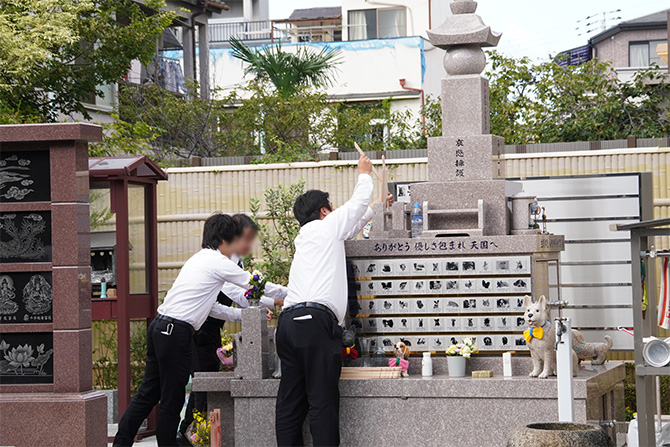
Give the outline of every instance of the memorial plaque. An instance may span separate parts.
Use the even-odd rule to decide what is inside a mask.
[[[38,151],[0,152],[0,203],[33,202],[40,201],[49,202],[51,197],[50,188],[50,166],[48,149]]]
[[[32,384],[53,383],[53,333],[7,333],[0,335],[0,385],[9,384]]]
[[[48,272],[25,272],[23,273],[8,273],[0,274],[0,324],[17,323],[53,323],[52,299],[52,274]]]
[[[0,263],[50,262],[52,258],[51,227],[51,212],[9,212],[0,214]]]

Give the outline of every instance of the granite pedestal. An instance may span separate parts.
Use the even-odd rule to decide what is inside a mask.
[[[457,447],[505,446],[508,438],[517,426],[540,421],[555,421],[558,415],[556,378],[541,380],[526,376],[530,366],[530,358],[518,356],[513,359],[515,377],[501,377],[502,362],[499,357],[475,357],[468,364],[468,376],[472,369],[493,369],[495,376],[489,379],[448,378],[444,359],[434,359],[436,376],[425,379],[419,375],[420,358],[411,358],[410,377],[401,379],[345,380],[340,381],[340,416],[342,446],[371,446],[396,444]],[[197,373],[194,382],[194,390],[208,392],[209,408],[222,408],[222,430],[228,438],[221,446],[276,446],[274,428],[274,410],[279,381],[274,379],[255,380],[235,379],[231,373]],[[574,383],[575,422],[583,422],[622,418],[624,365],[611,362],[601,366],[594,366],[592,371],[580,371]],[[307,421],[305,427],[305,441],[311,445]],[[233,418],[223,416],[230,413],[233,408]]]

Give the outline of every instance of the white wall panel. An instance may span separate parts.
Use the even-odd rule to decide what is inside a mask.
[[[562,287],[561,292],[561,298],[568,301],[571,305],[630,305],[632,301],[632,297],[630,287],[620,286],[599,286],[597,287]]]
[[[603,177],[575,178],[570,178],[568,182],[564,179],[553,178],[549,179],[529,179],[532,183],[532,193],[538,196],[540,200],[548,198],[561,197],[579,197],[598,196],[630,194],[631,191],[637,191],[638,187],[638,181],[636,176],[617,176]],[[527,176],[538,175],[553,175],[551,174],[532,174],[528,173]]]
[[[628,327],[633,325],[633,321],[632,310],[628,308],[599,308],[591,309],[588,308],[584,309],[563,309],[562,313],[564,317],[570,317],[572,320],[572,326],[576,328],[582,327],[601,328],[623,326]]]
[[[637,222],[639,220],[609,220],[566,222],[548,222],[547,227],[550,233],[568,235],[570,240],[580,240],[629,239],[630,235],[626,232],[610,231],[610,225],[615,224],[624,224]],[[551,214],[552,210],[548,209],[549,218],[554,218]]]
[[[570,284],[599,284],[603,283],[610,284],[631,283],[632,272],[630,264],[597,264],[595,265],[561,265],[561,282],[563,285]]]
[[[571,200],[554,200],[541,202],[541,206],[545,206],[548,219],[577,219],[586,220],[594,218],[629,217],[635,217],[639,216],[639,200],[636,196],[631,198],[602,198]]]
[[[566,243],[566,250],[561,255],[561,262],[588,261],[630,261],[630,245],[629,241],[619,241],[611,242],[607,242],[600,242],[594,243],[590,242],[580,243]]]

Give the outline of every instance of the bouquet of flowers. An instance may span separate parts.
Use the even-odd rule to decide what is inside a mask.
[[[472,354],[477,352],[477,349],[472,339],[473,338],[464,338],[460,343],[451,345],[447,348],[446,353],[449,356],[461,356],[465,358],[470,358]]]
[[[251,275],[249,283],[250,287],[244,294],[245,298],[248,300],[250,307],[259,307],[261,297],[263,296],[267,280],[258,270],[254,270]]]
[[[210,422],[209,418],[204,415],[196,410],[195,409],[193,413],[194,417],[194,422],[192,426],[192,433],[190,436],[190,441],[193,446],[200,447],[210,447]]]
[[[222,329],[221,334],[222,347],[217,349],[217,355],[220,360],[224,366],[231,366],[234,364],[233,351],[234,350],[233,337]]]
[[[231,342],[217,349],[217,355],[223,365],[233,365],[233,343]]]

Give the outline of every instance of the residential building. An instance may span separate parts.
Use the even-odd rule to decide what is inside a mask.
[[[342,8],[338,6],[336,7],[329,7],[298,9],[294,10],[287,20],[273,20],[273,25],[278,30],[277,37],[288,39],[291,43],[310,42],[314,43],[319,42],[331,42],[342,41]]]
[[[667,54],[668,44],[668,15],[670,10],[664,10],[646,16],[622,22],[596,35],[589,40],[587,49],[591,56],[600,60],[610,62],[621,80],[630,80],[639,69],[649,68],[652,64],[656,64],[663,70],[668,68]],[[586,61],[590,58],[584,56],[584,47],[566,51],[573,65],[577,65]]]
[[[228,46],[228,40],[232,37],[247,41],[253,41],[259,44],[269,44],[272,40],[272,23],[269,17],[269,0],[231,0],[224,2],[229,9],[213,15],[209,22],[210,47]]]
[[[406,0],[390,2],[343,0],[342,6],[301,9],[294,11],[289,18],[282,20],[259,21],[217,22],[210,25],[210,52],[212,84],[226,91],[235,90],[242,94],[246,81],[243,64],[232,56],[228,39],[233,36],[252,46],[281,44],[286,51],[293,51],[300,46],[311,46],[318,52],[324,44],[341,50],[340,62],[337,66],[334,83],[326,91],[332,101],[373,103],[391,99],[391,110],[411,110],[416,117],[420,117],[423,103],[428,95],[438,96],[440,92],[440,80],[444,76],[443,61],[444,51],[432,46],[427,38],[426,29],[441,24],[450,12],[448,5],[434,8],[429,0]],[[176,51],[173,56],[180,57]]]
[[[214,14],[225,10],[227,6],[220,2],[200,0],[167,0],[165,9],[175,11],[177,16],[172,26],[164,31],[157,43],[158,53],[152,64],[144,65],[135,60],[124,81],[138,85],[155,84],[177,93],[183,93],[183,86],[185,77],[199,80],[201,97],[205,98],[209,96],[210,85],[209,62],[209,37],[208,19]],[[118,84],[100,85],[101,95],[93,96],[83,103],[93,122],[106,123],[113,121],[110,115],[117,100]],[[178,59],[169,56],[164,52],[178,50],[182,56]],[[83,116],[63,117],[64,120],[85,121]],[[140,4],[144,4],[144,0],[133,0]]]
[[[210,24],[214,24],[230,22],[255,21],[269,20],[269,0],[226,0],[225,5],[230,9],[213,13],[209,21]]]
[[[343,40],[351,41],[356,40],[381,39],[410,36],[421,36],[427,40],[426,30],[440,25],[450,13],[449,2],[440,2],[428,0],[342,0],[343,28]]]

